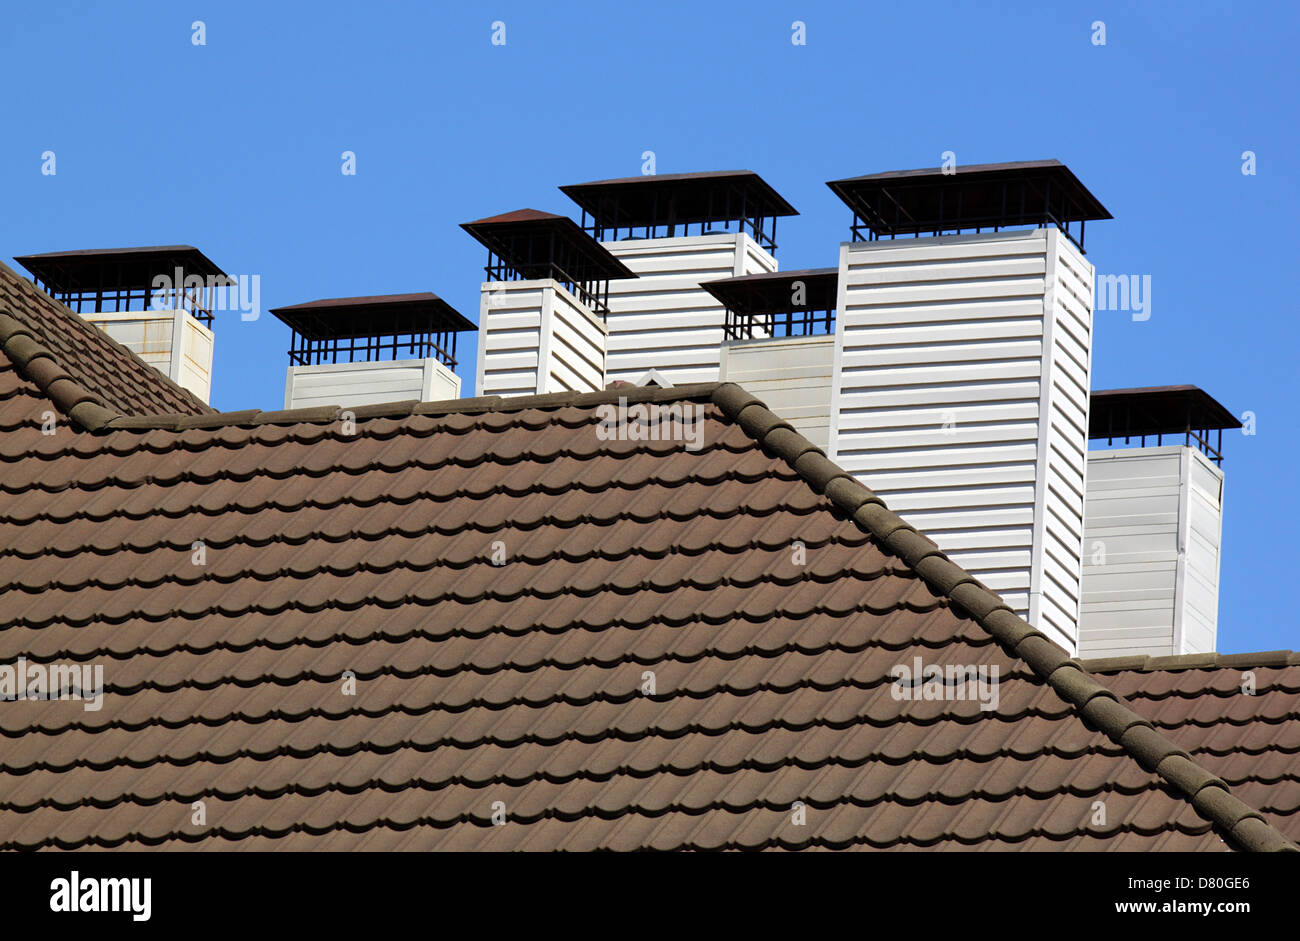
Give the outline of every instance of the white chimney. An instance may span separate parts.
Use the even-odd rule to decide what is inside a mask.
[[[1099,391],[1091,396],[1090,436],[1108,448],[1089,451],[1079,652],[1082,657],[1161,656],[1215,652],[1216,646],[1223,484],[1222,429],[1241,427],[1240,422],[1218,402],[1194,386]]]
[[[854,211],[854,239],[841,245],[832,386],[831,457],[882,496],[890,506],[1053,640],[1072,652],[1077,650],[1092,333],[1093,266],[1082,255],[1083,221],[1111,217],[1065,166],[1053,161],[881,174],[832,182],[830,186]]]
[[[182,245],[153,247],[86,250],[16,256],[41,288],[204,402],[209,402],[214,348],[213,312],[231,279],[195,247]]]
[[[606,381],[633,381],[653,368],[674,384],[718,380],[720,370],[724,306],[700,286],[702,282],[777,270],[775,235],[777,217],[797,214],[794,209],[757,174],[749,170],[643,176],[562,186],[562,190],[582,208],[582,225],[638,277],[610,284]]]
[[[601,391],[607,385],[607,302],[610,280],[636,276],[567,217],[527,209],[466,223],[461,226],[489,249],[486,280],[481,289],[477,375],[478,395],[511,395]]]
[[[741,384],[817,446],[829,451],[834,363],[834,328],[838,286],[838,269],[829,268],[755,274],[707,282],[701,285],[724,305],[725,314],[719,378]]]
[[[330,405],[359,406],[406,400],[435,401],[460,397],[460,378],[454,373],[457,334],[475,326],[436,294],[422,293],[327,299],[272,309],[271,313],[291,328],[290,365],[287,372],[284,405],[288,409]]]

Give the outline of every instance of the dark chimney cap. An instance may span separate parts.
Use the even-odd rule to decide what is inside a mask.
[[[173,276],[177,267],[187,276],[194,275],[229,280],[229,276],[195,247],[187,245],[164,246],[80,250],[15,256],[15,260],[30,272],[52,295],[61,296],[93,293],[100,290],[145,290],[151,288],[157,275]]]
[[[1184,444],[1197,447],[1218,465],[1222,460],[1222,430],[1241,428],[1243,424],[1222,405],[1198,387],[1189,385],[1103,390],[1090,393],[1088,438],[1108,440],[1155,437],[1160,444],[1164,435],[1184,435]],[[1216,443],[1210,444],[1210,430],[1218,431]]]
[[[1113,217],[1064,164],[1055,160],[957,166],[947,173],[941,168],[893,171],[830,181],[826,184],[851,209],[874,238],[1026,225],[1056,224],[1082,248],[1082,223]],[[1069,230],[1072,223],[1081,224],[1077,239]],[[855,224],[855,237],[861,234]]]
[[[558,273],[566,280],[584,283],[637,277],[632,271],[568,217],[530,209],[522,209],[462,224],[462,228],[487,248],[509,268],[525,279],[549,278]]]
[[[593,218],[595,228],[603,230],[649,226],[797,215],[797,211],[755,172],[748,170],[732,170],[674,174],[656,174],[564,185],[559,188]]]
[[[732,312],[744,316],[757,316],[808,310],[822,311],[834,309],[837,304],[838,268],[823,268],[759,273],[704,282],[700,285]],[[792,301],[792,284],[796,280],[804,283],[805,303],[796,307]]]
[[[1242,423],[1220,403],[1198,387],[1191,385],[1118,389],[1093,391],[1090,396],[1089,439],[1168,434],[1182,434],[1189,430],[1234,429],[1242,427]]]
[[[301,336],[310,340],[344,339],[429,333],[450,333],[477,329],[475,325],[444,300],[431,292],[326,299],[270,309],[270,312]]]

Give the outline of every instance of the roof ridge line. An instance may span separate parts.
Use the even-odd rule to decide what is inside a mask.
[[[833,462],[815,445],[736,383],[724,382],[713,393],[712,402],[761,446],[787,461],[812,489],[823,496],[899,558],[936,592],[962,608],[1009,652],[1023,661],[1087,722],[1105,733],[1145,770],[1159,776],[1184,795],[1192,806],[1243,849],[1254,851],[1300,851],[1256,810],[1232,795],[1224,781],[1207,771],[1130,707],[1129,702],[1100,683],[1085,666],[1012,611],[1005,601],[948,558],[934,542],[892,512],[880,497]]]
[[[1080,659],[1080,664],[1091,673],[1108,673],[1126,671],[1146,672],[1228,668],[1233,669],[1245,669],[1259,667],[1280,667],[1300,665],[1300,652],[1288,650],[1275,650],[1232,654],[1206,653],[1162,656],[1136,655],[1102,658]]]
[[[11,314],[9,305],[0,303],[0,347],[22,377],[31,382],[61,411],[84,430],[95,432],[122,416],[106,405],[101,397],[89,391],[60,364],[57,356],[35,336],[30,328]]]
[[[176,413],[136,416],[114,414],[94,430],[160,430],[181,431],[192,428],[207,429],[237,425],[280,424],[331,424],[347,414],[354,421],[382,418],[400,419],[420,415],[480,414],[494,412],[514,412],[532,408],[543,409],[613,405],[622,400],[630,404],[652,403],[711,398],[721,384],[714,381],[665,387],[629,385],[582,393],[572,392],[509,396],[498,395],[430,401],[405,400],[350,407],[331,405],[269,411],[254,409],[193,415]]]

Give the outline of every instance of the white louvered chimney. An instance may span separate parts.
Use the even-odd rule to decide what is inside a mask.
[[[1224,477],[1222,470],[1222,429],[1242,427],[1240,422],[1219,403],[1194,385],[1099,391],[1091,396],[1090,437],[1106,446],[1089,452],[1088,460],[1079,653],[1083,657],[1162,656],[1215,652],[1217,642],[1217,620]]]
[[[796,211],[755,172],[742,170],[635,177],[561,186],[561,190],[581,207],[583,227],[638,277],[610,283],[606,381],[635,381],[652,368],[673,384],[718,380],[721,361],[724,307],[700,285],[704,281],[777,271],[775,234],[777,217],[795,215]]]
[[[635,279],[635,275],[568,217],[527,209],[462,224],[463,228],[490,251],[485,280],[481,289],[477,378],[478,395],[511,395],[601,391],[607,383],[607,303],[612,279]]]
[[[205,403],[210,399],[214,345],[213,312],[235,282],[193,245],[85,250],[19,256],[15,259],[31,273],[37,285]],[[238,305],[225,303],[225,310]]]
[[[724,329],[719,378],[742,385],[817,446],[829,452],[834,362],[834,323],[839,271],[830,268],[753,274],[707,282],[702,286],[725,307]]]
[[[833,182],[829,186],[854,210],[853,240],[840,246],[830,437],[832,457],[882,496],[888,504],[1052,639],[1072,652],[1077,649],[1092,335],[1093,266],[1082,255],[1083,222],[1111,217],[1065,166],[1053,161],[879,174]]]
[[[334,405],[349,407],[408,400],[435,401],[460,397],[460,379],[455,373],[456,335],[475,326],[436,294],[422,293],[327,299],[272,309],[271,313],[291,328],[290,365],[287,372],[284,405],[286,409]]]

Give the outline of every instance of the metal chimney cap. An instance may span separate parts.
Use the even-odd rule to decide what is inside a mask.
[[[15,260],[52,292],[63,296],[94,292],[101,289],[148,289],[158,275],[173,276],[176,268],[180,268],[185,274],[229,280],[229,276],[198,249],[189,245],[111,248],[55,252],[15,256]]]
[[[324,299],[269,309],[271,313],[302,336],[311,340],[356,338],[370,336],[391,336],[422,332],[436,333],[475,330],[476,326],[447,302],[431,292]]]

